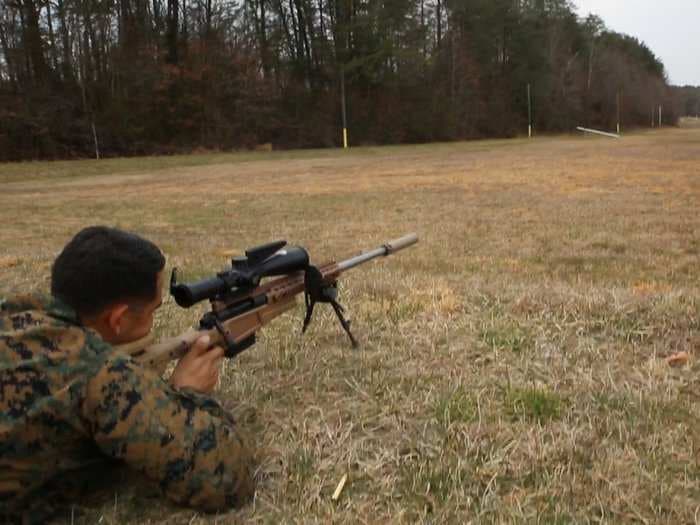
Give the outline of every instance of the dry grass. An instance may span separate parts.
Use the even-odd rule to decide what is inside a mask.
[[[234,155],[0,166],[0,246],[0,278],[5,293],[46,288],[50,262],[71,235],[86,224],[105,223],[134,230],[156,241],[189,278],[224,267],[228,252],[280,237],[307,247],[318,260],[345,256],[394,236],[417,230],[421,244],[392,259],[372,263],[347,275],[342,292],[363,348],[353,352],[329,311],[320,315],[304,339],[300,337],[301,308],[268,328],[255,348],[227,365],[218,393],[260,445],[256,502],[238,513],[210,517],[171,507],[125,487],[108,503],[89,510],[75,522],[96,523],[371,522],[692,523],[700,516],[698,404],[700,333],[698,271],[700,247],[700,128],[627,135],[622,141],[580,137],[275,154]],[[173,334],[194,323],[198,312],[181,311],[168,300],[157,325],[158,333]],[[671,368],[664,358],[680,350],[691,354],[686,366]],[[349,478],[337,502],[331,497],[343,475]]]

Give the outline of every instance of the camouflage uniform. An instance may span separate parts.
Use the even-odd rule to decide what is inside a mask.
[[[250,473],[251,456],[231,416],[213,398],[185,389],[175,389],[150,370],[145,369],[128,356],[117,352],[94,331],[81,326],[74,311],[56,299],[25,296],[0,303],[0,519],[24,515],[24,522],[42,520],[35,499],[48,486],[91,465],[105,465],[108,461],[120,460],[157,483],[166,496],[178,503],[208,511],[238,506],[251,498],[254,489]]]

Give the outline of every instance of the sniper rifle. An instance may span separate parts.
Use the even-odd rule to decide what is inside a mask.
[[[344,317],[344,309],[337,301],[337,281],[339,276],[346,271],[380,256],[387,256],[414,244],[419,240],[415,233],[388,242],[377,248],[339,262],[331,262],[318,266],[312,265],[307,251],[302,247],[290,246],[283,240],[248,249],[244,256],[232,258],[231,268],[199,281],[188,283],[177,282],[177,269],[173,269],[170,284],[170,292],[179,306],[188,308],[204,300],[210,301],[211,309],[201,317],[198,327],[176,337],[154,344],[150,337],[118,347],[147,366],[159,368],[171,360],[181,358],[200,336],[209,335],[212,345],[223,345],[227,357],[234,357],[254,344],[256,340],[256,332],[272,320],[293,307],[298,294],[304,293],[306,309],[302,332],[306,331],[312,318],[315,305],[319,303],[330,303],[354,348],[359,346],[350,329],[350,322]],[[263,283],[262,279],[276,277]]]

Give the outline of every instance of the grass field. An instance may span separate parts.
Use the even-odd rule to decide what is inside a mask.
[[[354,352],[330,311],[325,309],[302,339],[302,306],[266,329],[255,347],[227,366],[217,393],[259,445],[258,488],[254,504],[228,515],[208,516],[177,508],[127,486],[76,519],[76,523],[185,523],[290,522],[379,523],[384,522],[465,523],[692,523],[700,520],[700,405],[700,281],[700,127],[688,120],[682,128],[629,135],[620,141],[582,136],[325,151],[0,165],[0,279],[3,293],[46,289],[51,261],[71,236],[85,225],[103,223],[136,231],[158,243],[187,279],[223,269],[231,252],[281,237],[308,248],[316,262],[341,258],[415,230],[421,243],[389,259],[376,261],[347,274],[341,293],[363,348]],[[171,336],[194,324],[202,310],[181,310],[168,298],[157,320],[157,333]],[[687,351],[688,361],[670,367],[666,357]],[[348,480],[337,502],[331,496],[344,474]]]

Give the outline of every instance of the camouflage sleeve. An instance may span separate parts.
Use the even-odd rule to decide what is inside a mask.
[[[208,396],[174,389],[153,373],[145,369],[126,356],[112,357],[88,384],[83,409],[83,415],[99,448],[107,455],[120,459],[158,483],[162,491],[175,502],[208,511],[214,511],[241,505],[253,497],[254,488],[250,470],[252,459],[244,440],[229,414]]]

